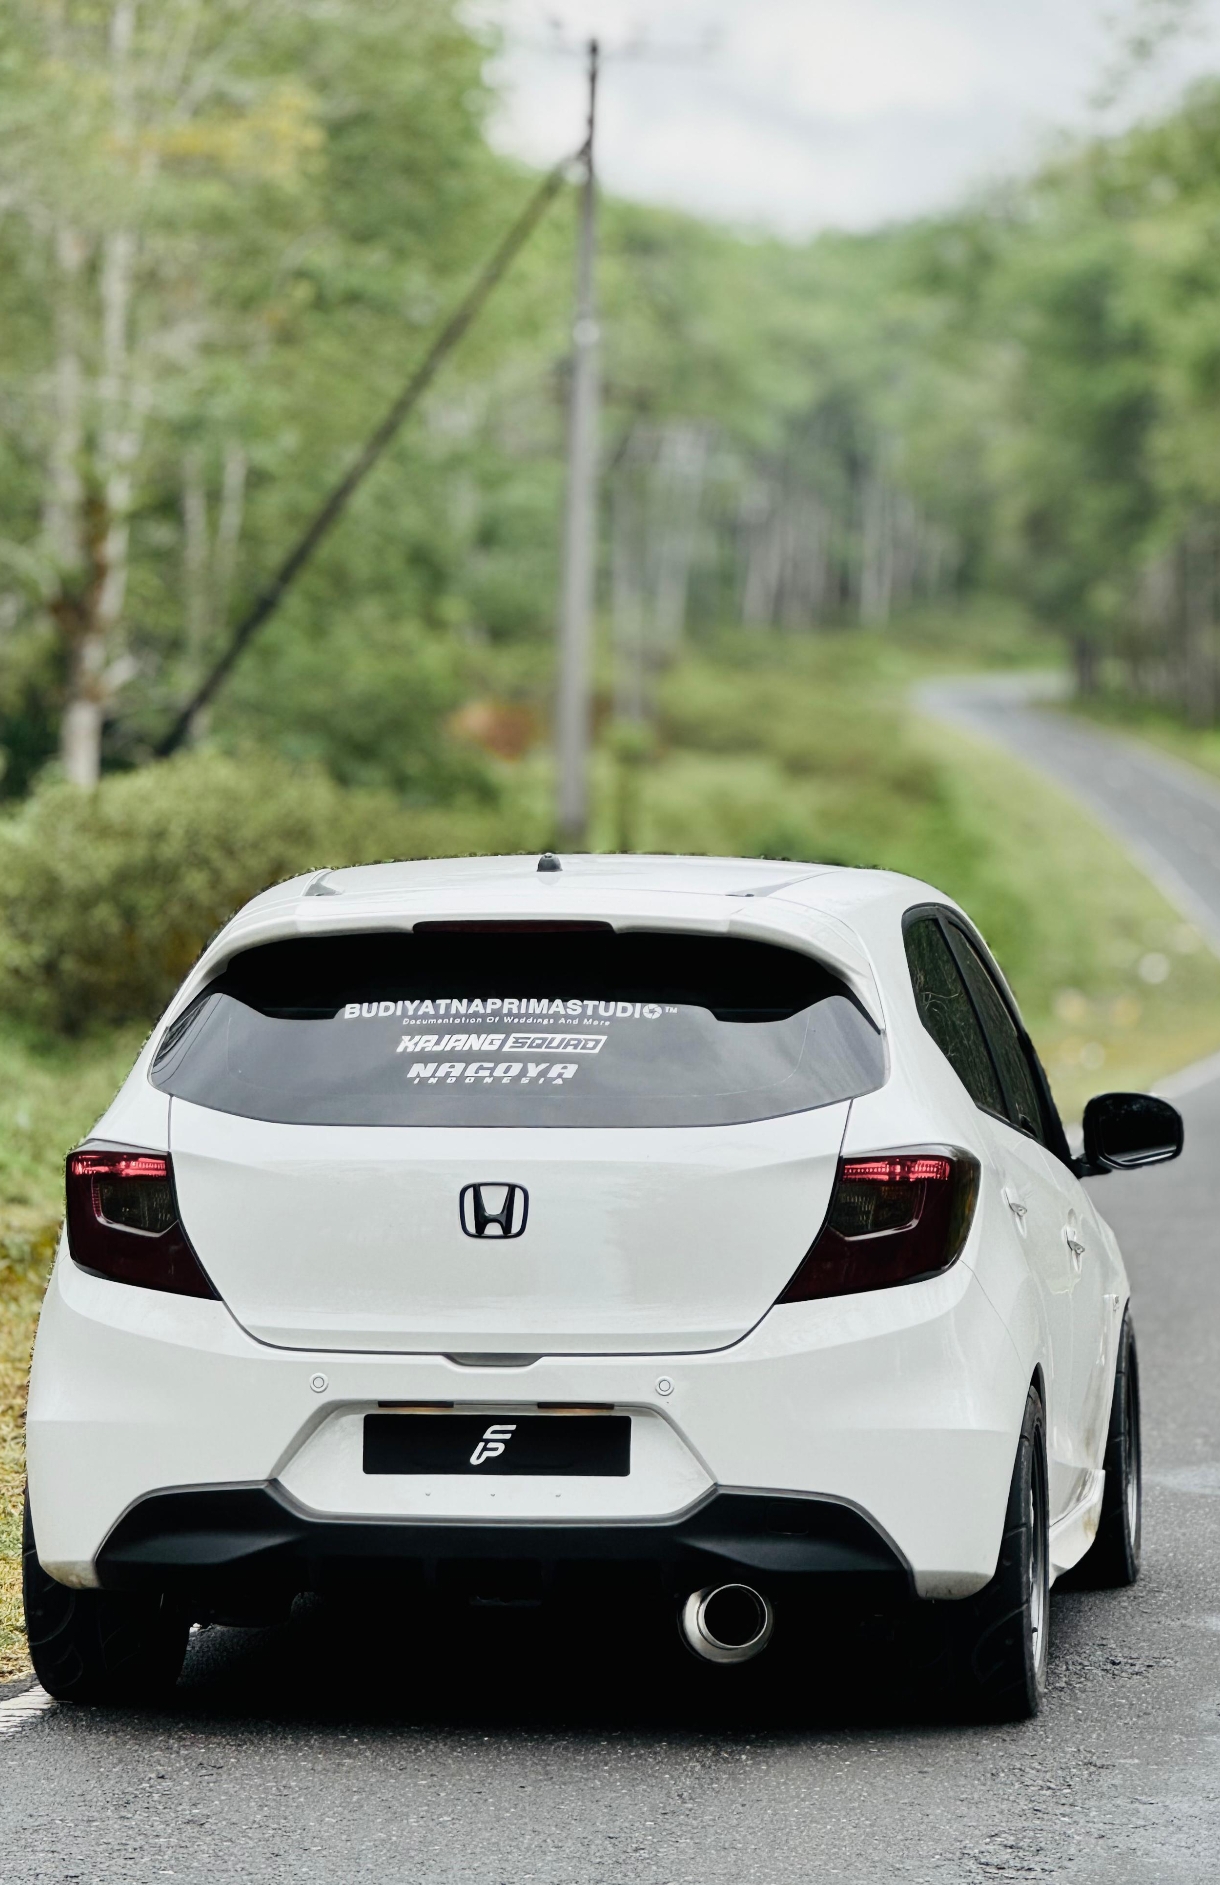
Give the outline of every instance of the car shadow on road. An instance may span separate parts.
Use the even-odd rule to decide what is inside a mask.
[[[875,1632],[808,1632],[798,1641],[778,1628],[771,1648],[753,1663],[728,1669],[704,1666],[681,1644],[674,1619],[664,1612],[610,1618],[594,1609],[563,1612],[514,1606],[445,1607],[407,1617],[300,1599],[288,1623],[258,1630],[213,1626],[194,1632],[183,1676],[161,1715],[195,1727],[276,1726],[287,1729],[506,1736],[549,1734],[791,1739],[835,1732],[945,1732],[965,1725],[951,1700],[937,1692],[937,1669],[914,1666],[883,1622]],[[1073,1596],[1055,1604],[1069,1661],[1082,1598]],[[1057,1687],[1053,1647],[1051,1688]]]

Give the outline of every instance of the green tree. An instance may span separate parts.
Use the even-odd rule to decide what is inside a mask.
[[[262,0],[14,0],[0,23],[0,182],[7,330],[4,377],[12,417],[4,476],[17,498],[4,559],[26,602],[50,627],[62,695],[60,751],[68,778],[89,786],[101,765],[103,726],[116,710],[188,680],[240,580],[238,540],[250,534],[249,498],[309,456],[324,477],[395,367],[482,231],[458,226],[492,170],[481,136],[481,50],[447,0],[301,0],[290,9]],[[294,477],[298,504],[311,480]]]

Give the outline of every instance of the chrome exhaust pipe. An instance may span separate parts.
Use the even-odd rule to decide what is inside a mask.
[[[748,1661],[763,1651],[771,1638],[774,1622],[774,1610],[768,1599],[751,1587],[740,1583],[730,1583],[697,1590],[688,1597],[679,1614],[679,1630],[687,1646],[702,1659],[717,1664],[733,1664]]]

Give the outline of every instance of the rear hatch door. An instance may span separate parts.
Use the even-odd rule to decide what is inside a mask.
[[[237,1319],[261,1341],[291,1347],[476,1353],[647,1352],[718,1348],[739,1339],[768,1311],[796,1269],[827,1211],[848,1105],[755,1124],[705,1129],[522,1131],[318,1127],[244,1120],[175,1099],[171,1107],[171,1140],[182,1221],[208,1273]],[[489,1205],[499,1210],[506,1183],[525,1190],[529,1208],[522,1235],[474,1237],[462,1228],[461,1197],[466,1186],[484,1185]]]
[[[152,1080],[171,1093],[171,1140],[182,1220],[203,1264],[237,1317],[262,1340],[283,1345],[458,1352],[652,1351],[717,1347],[739,1339],[772,1306],[808,1248],[827,1210],[850,1099],[885,1079],[885,1048],[876,1026],[838,976],[808,955],[766,942],[585,924],[340,934],[263,943],[236,957],[167,1030],[154,1059]],[[511,1223],[495,1225],[508,1186],[518,1187]]]

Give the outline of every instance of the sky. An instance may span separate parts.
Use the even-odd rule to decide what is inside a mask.
[[[1194,0],[1192,24],[1104,110],[1095,102],[1100,82],[1116,67],[1120,35],[1141,6],[1155,13],[1190,0],[647,0],[471,0],[504,34],[504,53],[491,70],[503,99],[492,133],[500,149],[544,165],[580,143],[585,98],[577,43],[595,31],[607,46],[599,119],[599,167],[605,186],[619,194],[797,238],[829,226],[861,230],[950,207],[987,182],[1032,164],[1055,136],[1110,126],[1164,104],[1190,77],[1220,69],[1220,0]]]

